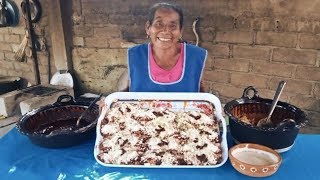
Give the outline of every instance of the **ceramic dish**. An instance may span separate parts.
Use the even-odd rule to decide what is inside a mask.
[[[282,161],[282,159],[279,153],[272,149],[262,145],[247,143],[243,143],[232,147],[229,151],[229,158],[233,167],[239,172],[245,175],[256,177],[263,177],[270,176],[275,173],[278,169]]]
[[[94,151],[94,156],[97,162],[103,166],[114,167],[129,167],[152,168],[214,168],[222,166],[226,161],[228,157],[228,150],[226,136],[226,124],[225,120],[222,115],[222,107],[219,99],[215,96],[211,94],[205,93],[152,93],[130,92],[117,92],[110,95],[106,97],[105,102],[105,107],[103,108],[97,124],[97,133]],[[120,101],[131,102],[137,102],[141,103],[145,106],[154,106],[155,104],[151,102],[156,102],[156,105],[164,106],[169,109],[173,111],[185,111],[199,109],[205,109],[206,105],[212,105],[215,109],[215,117],[219,123],[219,132],[221,140],[220,144],[221,144],[222,157],[221,161],[217,164],[213,165],[135,165],[113,164],[108,164],[101,161],[98,157],[100,151],[99,146],[103,139],[101,132],[102,122],[104,119],[109,108],[112,108],[112,105],[116,102],[122,102]]]

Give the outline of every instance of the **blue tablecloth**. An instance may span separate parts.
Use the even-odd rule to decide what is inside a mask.
[[[250,177],[241,174],[232,167],[229,160],[222,166],[218,168],[204,169],[150,169],[144,168],[140,169],[136,168],[110,168],[99,165],[95,160],[93,155],[94,139],[80,145],[68,148],[58,149],[49,149],[40,147],[32,144],[27,137],[21,135],[16,129],[12,129],[7,135],[0,139],[0,179],[27,179],[34,180],[41,179],[45,180],[56,179],[62,180],[63,179],[160,179],[194,179],[198,180],[203,179],[250,179]],[[307,135],[299,134],[293,147],[289,152],[282,153],[283,162],[276,174],[264,179],[304,179],[308,180],[315,179],[320,179],[320,170],[319,166],[320,158],[320,135]],[[232,144],[229,137],[229,148]]]

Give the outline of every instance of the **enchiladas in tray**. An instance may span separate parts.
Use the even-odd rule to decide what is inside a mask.
[[[100,164],[116,166],[128,166],[133,167],[138,166],[151,167],[149,166],[170,167],[201,166],[218,166],[224,163],[226,159],[224,155],[226,149],[225,140],[222,135],[221,130],[221,119],[217,118],[215,106],[208,101],[172,100],[165,100],[166,98],[159,100],[121,100],[121,98],[115,100],[101,116],[98,121],[97,132],[97,138],[95,150],[95,157]]]

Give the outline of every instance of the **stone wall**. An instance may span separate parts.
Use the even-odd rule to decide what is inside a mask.
[[[288,81],[280,100],[287,102],[305,110],[309,116],[310,120],[307,131],[320,133],[320,10],[320,1],[288,0],[275,1],[271,0],[203,0],[195,1],[175,0],[171,1],[180,4],[185,11],[184,39],[190,43],[195,43],[195,36],[192,31],[192,24],[196,17],[201,17],[196,30],[200,36],[200,46],[208,49],[208,57],[204,75],[206,90],[215,94],[225,103],[241,96],[245,87],[252,85],[257,88],[261,97],[268,98],[273,98],[277,85],[280,80]],[[73,43],[72,58],[74,70],[74,76],[79,93],[90,92],[96,93],[100,92],[110,93],[116,90],[116,85],[119,77],[127,68],[126,49],[133,45],[147,42],[144,26],[147,18],[147,9],[157,0],[73,0],[72,18],[73,24]],[[20,29],[18,34],[16,28],[0,28],[0,75],[14,74],[15,69],[18,75],[25,76],[15,65],[11,58],[13,48],[19,44],[23,35]],[[28,73],[32,74],[32,65],[29,61],[22,69],[30,69]],[[45,36],[50,32],[50,28],[44,28]],[[46,60],[40,62],[48,62],[53,55],[49,55]],[[48,39],[48,47],[50,50],[50,39]],[[43,67],[42,75],[47,73]],[[47,0],[40,2],[46,4]],[[45,21],[43,27],[47,27]]]

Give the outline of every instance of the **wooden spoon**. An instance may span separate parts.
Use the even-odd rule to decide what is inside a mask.
[[[274,97],[273,99],[269,113],[267,117],[259,120],[257,124],[258,127],[274,127],[274,125],[272,121],[271,122],[271,117],[274,110],[276,106],[282,92],[286,83],[285,81],[280,81]]]

